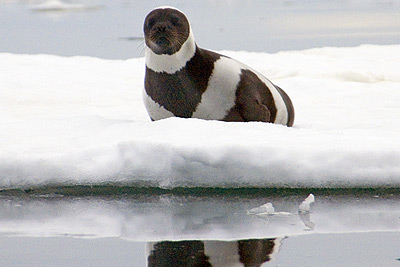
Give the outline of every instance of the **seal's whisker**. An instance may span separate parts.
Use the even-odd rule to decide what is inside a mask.
[[[141,50],[140,55],[144,55],[144,47],[145,43],[146,42],[142,41],[140,43],[139,41],[139,45],[138,43],[135,50],[133,51],[136,53],[140,47]]]

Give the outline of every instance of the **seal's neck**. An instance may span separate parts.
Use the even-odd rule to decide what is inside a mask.
[[[171,55],[164,54],[160,55],[155,53],[145,44],[145,58],[146,66],[150,69],[156,72],[165,72],[169,74],[172,74],[180,70],[185,67],[187,62],[193,57],[196,51],[196,46],[194,38],[192,33],[192,29],[190,27],[190,32],[188,37],[186,41],[182,45],[180,50],[175,53]]]

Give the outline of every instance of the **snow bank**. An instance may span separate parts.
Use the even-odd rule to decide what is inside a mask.
[[[46,185],[115,183],[169,187],[182,186],[221,186],[225,187],[260,186],[294,187],[400,186],[400,74],[400,45],[386,46],[365,45],[354,48],[324,48],[271,54],[242,52],[223,52],[246,63],[264,74],[288,93],[294,102],[296,113],[295,128],[262,123],[232,123],[174,118],[150,123],[141,99],[144,73],[144,59],[112,60],[84,57],[64,57],[45,55],[28,55],[0,54],[0,187],[21,187]]]

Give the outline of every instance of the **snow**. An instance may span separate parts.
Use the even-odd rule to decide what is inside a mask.
[[[149,120],[142,102],[144,59],[110,60],[87,57],[64,57],[48,55],[32,55],[0,54],[0,187],[5,188],[50,185],[85,184],[108,184],[149,185],[169,188],[179,186],[264,187],[345,187],[400,186],[400,105],[400,45],[377,46],[372,44],[349,48],[320,48],[298,51],[281,52],[274,54],[224,51],[223,53],[242,61],[263,74],[286,91],[293,101],[296,112],[294,128],[262,123],[233,123],[174,118],[153,122]]]

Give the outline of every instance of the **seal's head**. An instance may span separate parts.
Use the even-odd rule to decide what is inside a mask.
[[[189,37],[191,31],[189,22],[185,15],[177,9],[168,7],[156,8],[148,14],[145,19],[144,26],[145,44],[156,54],[161,55],[165,54],[168,55],[172,55],[179,51]]]

